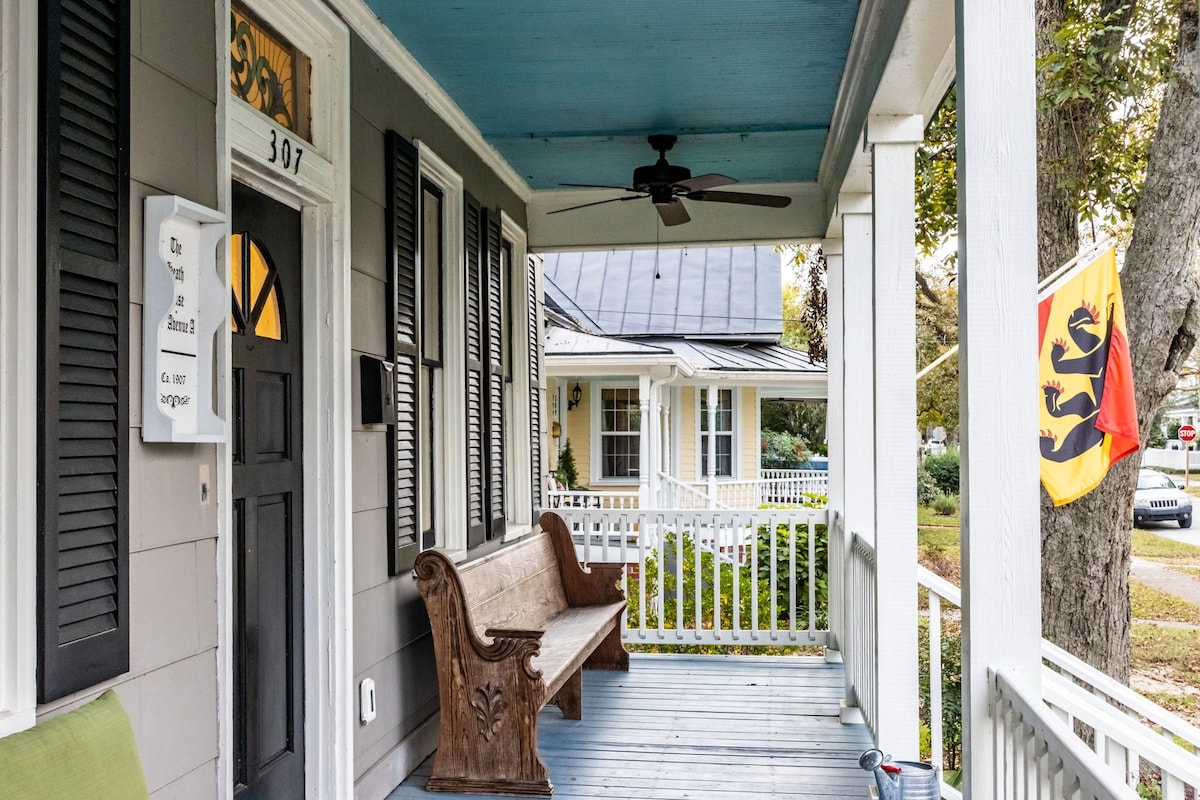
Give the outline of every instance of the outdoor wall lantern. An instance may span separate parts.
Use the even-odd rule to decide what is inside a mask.
[[[582,392],[580,384],[577,382],[571,391],[571,399],[568,403],[568,411],[573,409],[580,404],[582,396]]]

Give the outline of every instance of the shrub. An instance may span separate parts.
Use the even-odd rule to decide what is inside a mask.
[[[923,465],[932,477],[941,493],[957,495],[959,491],[959,455],[957,451],[949,451],[944,454],[926,458]]]
[[[576,489],[578,480],[576,463],[569,439],[567,439],[559,454],[558,467],[554,475],[557,482],[570,489]]]
[[[935,513],[942,516],[950,516],[956,514],[959,509],[958,499],[954,495],[939,494],[932,503],[932,507]]]
[[[950,771],[961,767],[962,729],[961,650],[961,622],[943,615],[941,636],[942,678],[942,714],[944,759],[943,770]],[[930,723],[929,621],[927,617],[919,617],[918,622],[919,683],[921,699],[920,716],[922,727],[928,727]],[[931,755],[929,751],[922,749],[921,758],[928,760]]]
[[[805,440],[798,435],[784,431],[763,430],[761,434],[761,468],[768,469],[796,469],[809,459],[809,453]]]
[[[923,464],[918,464],[917,473],[917,502],[922,505],[930,505],[938,496],[938,489],[937,484],[932,476]]]

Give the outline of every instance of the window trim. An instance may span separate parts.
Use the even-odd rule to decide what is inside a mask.
[[[511,255],[504,278],[507,282],[507,296],[510,306],[508,317],[509,327],[509,374],[510,380],[506,381],[506,512],[507,530],[503,539],[508,541],[531,531],[536,523],[529,500],[533,491],[531,474],[533,457],[527,444],[532,423],[530,409],[531,399],[536,392],[544,407],[544,385],[532,385],[528,355],[530,348],[529,319],[538,315],[537,307],[530,308],[528,280],[528,238],[526,232],[508,213],[500,211],[502,242],[511,245]],[[545,435],[538,437],[544,445]]]
[[[0,628],[8,633],[0,639],[0,737],[33,727],[36,713],[37,609],[36,511],[37,439],[37,349],[29,346],[29,331],[37,331],[37,204],[28,200],[29,187],[37,186],[38,62],[38,6],[16,0],[0,0],[0,67],[5,78],[0,84],[0,118],[15,122],[0,129],[0,238],[15,245],[0,249],[0,394],[9,399],[0,408],[0,497],[17,500],[0,506],[0,586],[5,587],[0,602]]]
[[[639,380],[626,381],[592,381],[589,386],[590,400],[591,455],[590,459],[591,467],[589,484],[594,485],[623,486],[636,486],[640,484],[641,476],[623,477],[604,477],[603,474],[602,389],[630,389],[637,393],[639,405],[641,401]],[[643,432],[639,430],[638,438],[640,451],[640,438]]]
[[[714,479],[718,482],[740,481],[742,472],[741,458],[741,386],[715,386],[717,391],[730,391],[731,395],[731,464],[731,474],[727,476],[717,475]],[[704,474],[702,459],[702,439],[707,435],[702,431],[701,406],[705,399],[708,389],[708,385],[697,385],[696,388],[694,409],[695,474],[698,482],[708,481],[708,476]]]
[[[442,387],[445,398],[466,396],[466,269],[464,236],[465,196],[463,179],[423,141],[417,139],[412,141],[418,152],[418,168],[420,179],[431,183],[442,191],[442,262],[444,267],[442,285],[443,338],[442,343]],[[466,515],[450,509],[465,509],[467,504],[467,475],[465,459],[445,459],[440,466],[440,476],[431,476],[440,488],[434,495],[434,518],[441,521],[435,536],[435,546],[457,556],[465,555],[467,548]],[[431,439],[435,450],[445,453],[464,453],[467,447],[467,416],[465,403],[445,403],[443,407],[442,424],[434,429]],[[418,257],[423,259],[422,243],[418,242]]]

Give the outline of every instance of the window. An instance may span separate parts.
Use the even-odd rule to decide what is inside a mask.
[[[241,7],[234,4],[231,8],[230,45],[230,88],[233,94],[279,124],[310,142],[309,86],[310,67],[308,59],[282,37]]]
[[[718,477],[734,478],[733,465],[734,438],[733,405],[733,389],[721,389],[717,391],[716,421],[713,431],[713,436],[709,436],[708,390],[702,387],[698,390],[700,395],[698,405],[700,419],[698,428],[700,439],[700,478],[709,477],[709,454],[710,440],[714,440],[716,457],[714,474]]]
[[[422,214],[421,233],[422,253],[421,328],[421,365],[419,386],[420,406],[425,413],[419,433],[420,483],[420,511],[419,522],[422,533],[422,547],[434,547],[437,518],[435,502],[439,461],[435,430],[441,422],[438,406],[444,391],[442,387],[442,281],[443,193],[427,180],[422,182]]]
[[[608,479],[637,478],[640,474],[640,440],[641,418],[638,388],[601,387],[600,392],[600,452],[601,478]]]

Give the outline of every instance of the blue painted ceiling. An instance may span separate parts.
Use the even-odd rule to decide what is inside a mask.
[[[562,182],[628,185],[634,167],[655,162],[645,136],[670,132],[681,138],[667,160],[691,168],[693,175],[718,171],[746,183],[813,181],[817,175],[859,7],[858,0],[508,0],[366,0],[382,21],[473,121],[485,137],[534,189],[556,188]]]

